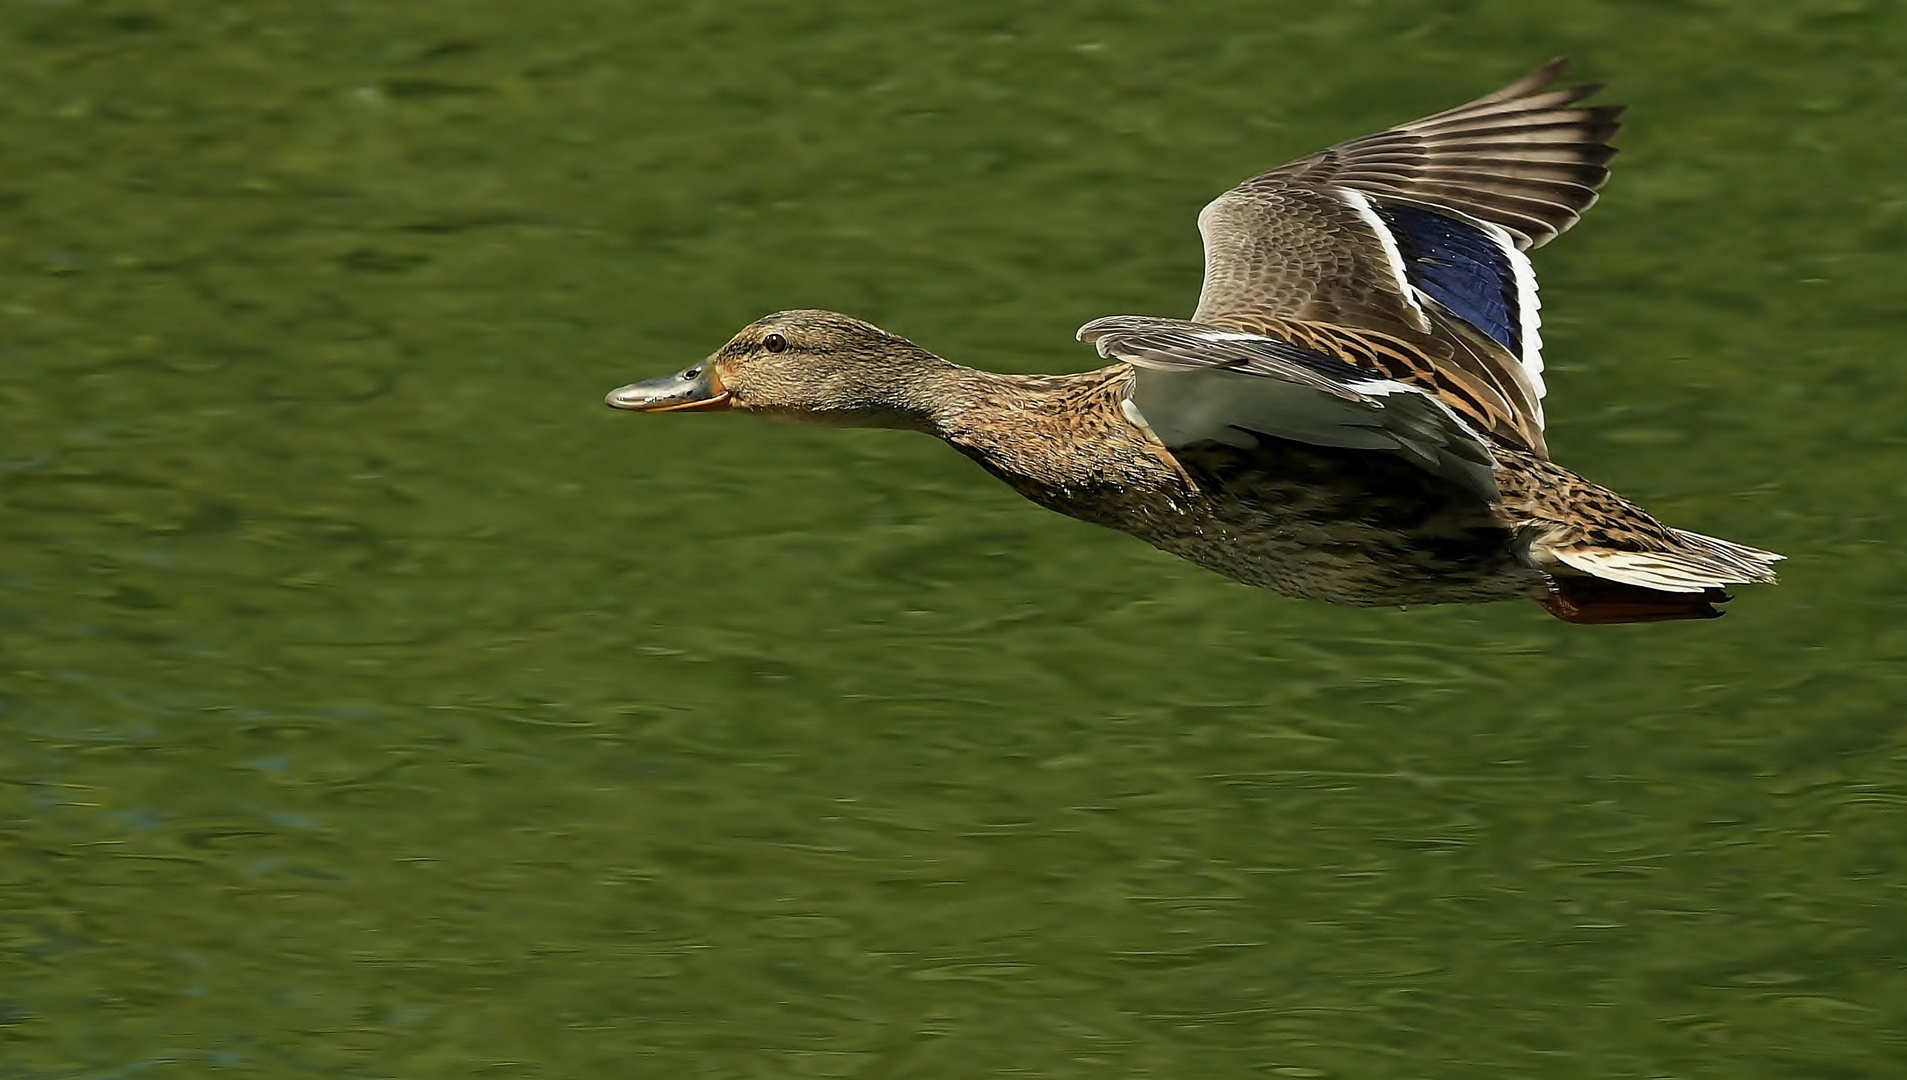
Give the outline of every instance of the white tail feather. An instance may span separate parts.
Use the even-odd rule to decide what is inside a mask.
[[[1677,550],[1647,551],[1624,551],[1599,548],[1563,548],[1551,550],[1554,557],[1567,566],[1595,577],[1661,591],[1693,593],[1732,584],[1773,583],[1777,577],[1770,567],[1785,556],[1682,530],[1672,530],[1681,545]]]

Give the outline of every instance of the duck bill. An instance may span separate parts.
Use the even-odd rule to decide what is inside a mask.
[[[705,411],[730,409],[730,393],[723,385],[711,362],[681,373],[634,383],[616,389],[606,396],[605,403],[612,408],[638,412]]]

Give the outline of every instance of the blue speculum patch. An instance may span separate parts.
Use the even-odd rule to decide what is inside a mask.
[[[1404,261],[1406,274],[1413,285],[1521,358],[1522,340],[1517,282],[1508,257],[1491,237],[1476,226],[1438,213],[1407,206],[1382,207],[1377,212],[1391,230]]]

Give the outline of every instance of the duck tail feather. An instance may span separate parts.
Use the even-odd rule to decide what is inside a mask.
[[[1777,580],[1771,565],[1783,556],[1682,530],[1668,529],[1671,542],[1630,549],[1583,545],[1554,549],[1554,558],[1577,572],[1605,580],[1663,592],[1697,594],[1704,590],[1735,584],[1772,584]]]

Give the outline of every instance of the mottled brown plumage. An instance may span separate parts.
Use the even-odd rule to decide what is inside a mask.
[[[1193,321],[1116,315],[1080,330],[1113,365],[1077,375],[1002,376],[959,366],[864,322],[828,311],[784,311],[752,323],[701,365],[612,392],[610,405],[640,411],[737,409],[824,423],[909,429],[938,436],[1038,505],[1117,530],[1244,583],[1310,599],[1364,605],[1535,599],[1561,619],[1591,624],[1713,617],[1727,583],[1772,581],[1772,554],[1665,526],[1625,499],[1549,462],[1543,439],[1534,279],[1520,253],[1573,225],[1605,178],[1616,109],[1575,106],[1594,87],[1542,91],[1562,68],[1558,62],[1472,104],[1341,145],[1256,177],[1216,200],[1199,219],[1208,250],[1205,286]]]

